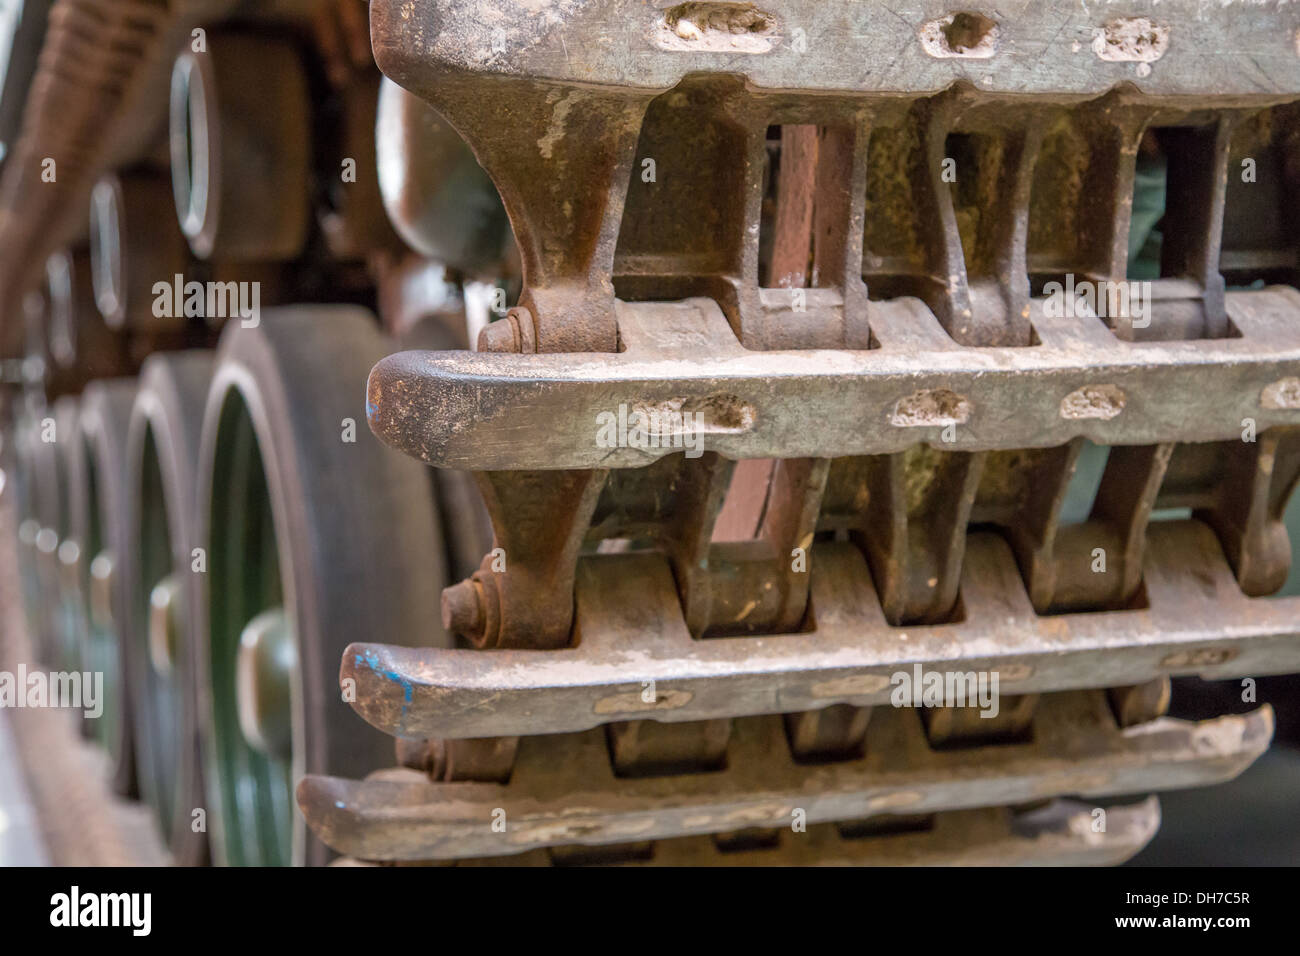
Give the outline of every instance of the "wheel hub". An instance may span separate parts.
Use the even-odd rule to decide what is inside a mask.
[[[235,679],[236,704],[241,731],[250,746],[270,756],[288,758],[292,752],[292,730],[290,697],[291,675],[297,664],[296,644],[287,616],[282,608],[273,608],[260,613],[247,624],[241,633],[236,654]]]
[[[157,674],[162,677],[170,676],[175,667],[179,645],[179,628],[177,618],[180,599],[180,586],[174,575],[168,575],[156,584],[150,593],[149,604],[148,645],[151,664]]]

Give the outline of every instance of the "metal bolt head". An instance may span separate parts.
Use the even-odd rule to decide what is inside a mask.
[[[515,306],[508,311],[507,319],[514,324],[518,338],[518,351],[525,353],[535,353],[537,349],[537,335],[535,318],[532,312],[524,306]]]
[[[488,324],[480,332],[477,347],[477,351],[484,352],[534,353],[537,349],[537,339],[535,321],[531,311],[525,307],[517,306],[510,309],[502,320]]]
[[[479,334],[477,352],[489,352],[506,353],[519,351],[519,343],[517,327],[507,318],[483,326]]]
[[[440,740],[424,739],[396,738],[396,755],[398,763],[402,766],[428,773],[436,779],[439,776],[442,764],[442,748]]]
[[[480,586],[471,579],[462,581],[443,590],[441,602],[443,628],[450,633],[458,634],[473,640],[482,635],[485,625],[485,617],[483,605],[484,598]]]

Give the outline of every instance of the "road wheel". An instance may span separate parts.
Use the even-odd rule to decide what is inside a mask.
[[[127,436],[136,386],[135,380],[109,380],[90,383],[81,396],[79,428],[85,445],[86,483],[85,506],[74,515],[74,533],[88,559],[83,564],[81,587],[87,597],[88,635],[85,651],[86,669],[103,674],[103,710],[95,722],[95,734],[109,754],[111,783],[115,792],[127,796],[137,795],[132,725],[133,692],[129,657],[133,624],[131,599],[134,555],[130,546],[129,499],[126,482]]]
[[[201,866],[209,860],[205,815],[194,813],[205,806],[199,744],[197,664],[192,616],[201,603],[199,542],[196,521],[197,466],[203,415],[214,364],[213,351],[153,354],[144,364],[132,416],[128,442],[128,486],[132,502],[133,551],[137,562],[131,599],[135,625],[129,657],[134,665],[133,683],[136,688],[135,742],[141,793],[152,808],[176,864]]]
[[[360,776],[393,762],[393,741],[359,720],[340,691],[338,672],[343,650],[353,641],[386,635],[397,643],[447,642],[439,626],[445,555],[426,468],[377,442],[365,424],[365,387],[370,367],[391,348],[368,313],[351,307],[310,307],[268,310],[253,329],[231,322],[224,332],[205,416],[200,463],[201,533],[207,544],[208,609],[200,631],[202,643],[204,740],[214,861],[233,865],[324,864],[330,852],[309,836],[293,799],[294,783],[307,772]]]

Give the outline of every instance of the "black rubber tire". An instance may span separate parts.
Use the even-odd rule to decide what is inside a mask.
[[[108,743],[111,788],[119,795],[133,797],[138,795],[132,727],[135,698],[132,676],[134,667],[130,659],[130,641],[122,638],[134,631],[132,604],[134,555],[129,546],[129,497],[126,484],[127,434],[137,384],[132,378],[91,382],[81,395],[79,426],[85,445],[87,506],[73,515],[74,534],[88,553],[83,563],[83,593],[90,595],[89,569],[98,549],[112,552],[114,567],[110,596],[113,624],[114,653],[120,679],[120,690],[116,695],[121,720]],[[105,694],[110,693],[110,681],[105,677]]]
[[[134,736],[141,793],[154,810],[174,862],[185,866],[206,865],[210,860],[207,827],[195,828],[194,811],[205,806],[197,701],[199,688],[194,617],[203,613],[203,591],[194,568],[193,550],[200,546],[197,527],[197,472],[203,416],[215,364],[215,352],[208,349],[150,355],[142,367],[128,434],[128,486],[131,503],[131,549],[137,560],[132,601],[136,624],[131,636],[132,684],[137,690]],[[151,590],[159,578],[173,572],[181,589],[182,609],[176,620],[181,631],[173,665],[174,679],[161,679],[150,662],[148,628]]]
[[[369,368],[392,348],[367,310],[352,307],[308,306],[263,311],[260,324],[248,329],[233,321],[224,330],[204,421],[199,481],[200,529],[209,560],[207,615],[200,624],[205,764],[214,862],[252,862],[224,837],[233,796],[216,770],[217,748],[231,745],[216,737],[220,725],[215,705],[227,706],[234,682],[212,685],[222,663],[213,651],[248,621],[226,621],[232,573],[245,573],[244,555],[231,553],[213,524],[223,505],[212,497],[232,484],[222,448],[236,427],[252,427],[270,502],[285,610],[297,640],[297,681],[293,701],[292,785],[307,773],[360,777],[394,762],[394,742],[357,716],[339,691],[339,667],[344,648],[356,640],[381,640],[404,644],[447,644],[440,623],[440,594],[446,575],[442,538],[426,466],[383,446],[366,428],[365,397]],[[308,832],[290,793],[293,810],[293,862],[321,865],[333,854]],[[344,419],[354,422],[353,442],[341,440]]]

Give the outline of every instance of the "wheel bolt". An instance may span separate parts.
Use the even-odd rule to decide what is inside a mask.
[[[507,318],[489,324],[480,330],[477,347],[478,352],[510,353],[519,351],[519,343],[517,327]]]
[[[459,634],[472,640],[482,635],[485,625],[482,590],[471,578],[443,589],[441,603],[443,627],[450,633]]]

